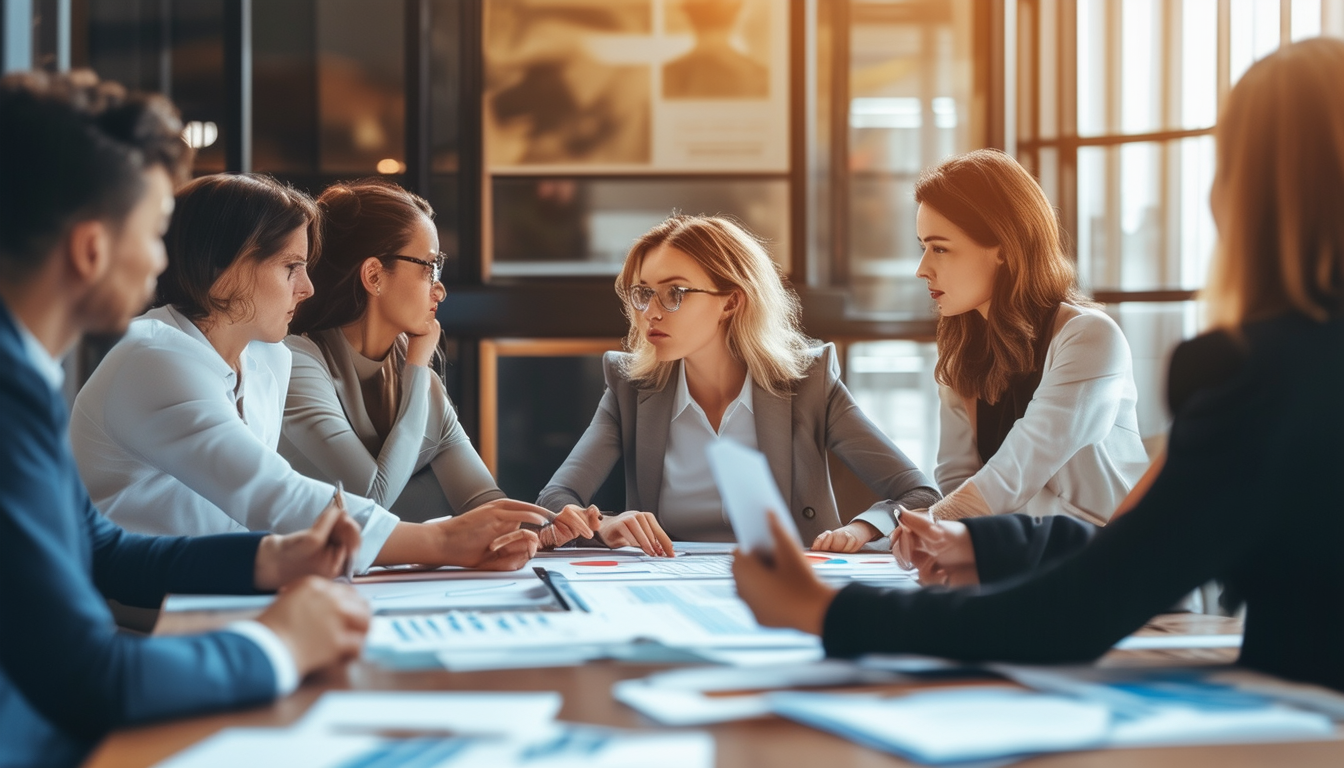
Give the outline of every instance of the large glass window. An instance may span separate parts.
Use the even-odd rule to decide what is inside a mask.
[[[1194,293],[1205,284],[1215,246],[1215,233],[1207,201],[1214,170],[1213,128],[1222,97],[1253,62],[1291,40],[1325,33],[1344,34],[1344,4],[1336,0],[1232,0],[1018,0],[1018,156],[1040,179],[1076,249],[1079,277],[1084,288],[1109,305],[1108,310],[1124,329],[1134,355],[1141,425],[1145,437],[1165,431],[1165,362],[1172,345],[1200,330]]]
[[[973,1],[905,0],[871,1],[851,2],[847,83],[847,173],[847,248],[849,283],[855,309],[863,312],[932,318],[932,309],[923,282],[914,277],[920,256],[914,226],[916,206],[911,195],[918,172],[953,154],[976,148],[983,137],[972,131]]]

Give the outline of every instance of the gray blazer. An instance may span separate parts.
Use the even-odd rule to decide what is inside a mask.
[[[284,340],[294,356],[278,450],[298,473],[328,482],[343,481],[346,489],[373,499],[406,521],[417,522],[445,515],[464,512],[489,501],[505,497],[466,436],[440,379],[427,367],[405,365],[406,339],[400,335],[391,352],[402,365],[401,406],[386,441],[379,438],[366,408],[352,350],[338,328],[312,333],[313,338],[291,335]]]
[[[758,441],[805,543],[810,543],[819,533],[842,525],[829,478],[827,454],[830,450],[883,500],[870,509],[887,513],[899,503],[911,508],[925,508],[940,497],[934,485],[859,409],[839,377],[839,365],[833,343],[811,349],[814,359],[806,378],[796,383],[792,397],[773,396],[756,384],[752,393]],[[537,504],[557,512],[567,504],[586,505],[621,456],[625,458],[626,508],[657,513],[675,389],[676,372],[661,390],[639,389],[625,377],[621,362],[628,353],[610,352],[603,357],[607,388],[589,428],[541,493]]]

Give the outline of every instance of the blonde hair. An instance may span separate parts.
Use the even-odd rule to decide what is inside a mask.
[[[939,355],[934,378],[965,398],[996,402],[1016,375],[1031,371],[1035,363],[1035,344],[1042,334],[1049,334],[1048,319],[1062,302],[1093,306],[1077,289],[1073,264],[1065,252],[1057,216],[1036,180],[1012,158],[998,150],[980,150],[953,157],[922,173],[916,184],[915,201],[936,210],[982,247],[998,247],[1002,264],[996,273],[987,319],[975,311],[939,319],[936,336]]]
[[[1344,310],[1344,99],[1339,95],[1344,78],[1344,41],[1319,38],[1288,45],[1253,65],[1229,94],[1216,128],[1217,162],[1213,196],[1220,240],[1207,293],[1213,325],[1233,329],[1246,322],[1295,310],[1320,322]]]
[[[805,377],[810,363],[808,352],[813,343],[800,331],[801,302],[757,237],[726,217],[673,215],[647,232],[631,247],[615,286],[631,326],[625,344],[630,354],[625,363],[625,375],[640,387],[660,390],[668,382],[675,363],[657,360],[654,347],[639,329],[639,314],[627,297],[629,287],[634,285],[645,257],[657,247],[668,246],[687,254],[709,274],[716,290],[738,292],[738,305],[726,322],[726,342],[731,355],[744,363],[756,383],[770,393],[784,397],[791,391],[793,383]]]

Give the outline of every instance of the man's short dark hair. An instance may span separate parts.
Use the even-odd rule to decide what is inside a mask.
[[[22,72],[0,77],[0,277],[19,280],[36,271],[72,226],[81,221],[102,219],[117,228],[144,193],[144,171],[159,165],[178,183],[185,178],[192,152],[181,138],[182,125],[174,105],[162,95],[129,93],[117,83],[100,81],[90,70],[66,73]]]

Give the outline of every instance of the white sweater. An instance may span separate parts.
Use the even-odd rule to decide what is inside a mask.
[[[1022,513],[1037,516],[1065,514],[1096,524],[1104,524],[1149,464],[1138,430],[1131,352],[1122,331],[1110,317],[1098,310],[1065,304],[1058,315],[1055,334],[1047,350],[1041,381],[1022,418],[1015,423],[997,452],[984,464],[977,451],[974,428],[963,398],[944,385],[939,387],[941,434],[935,478],[944,495],[952,492],[969,478],[994,514]]]

